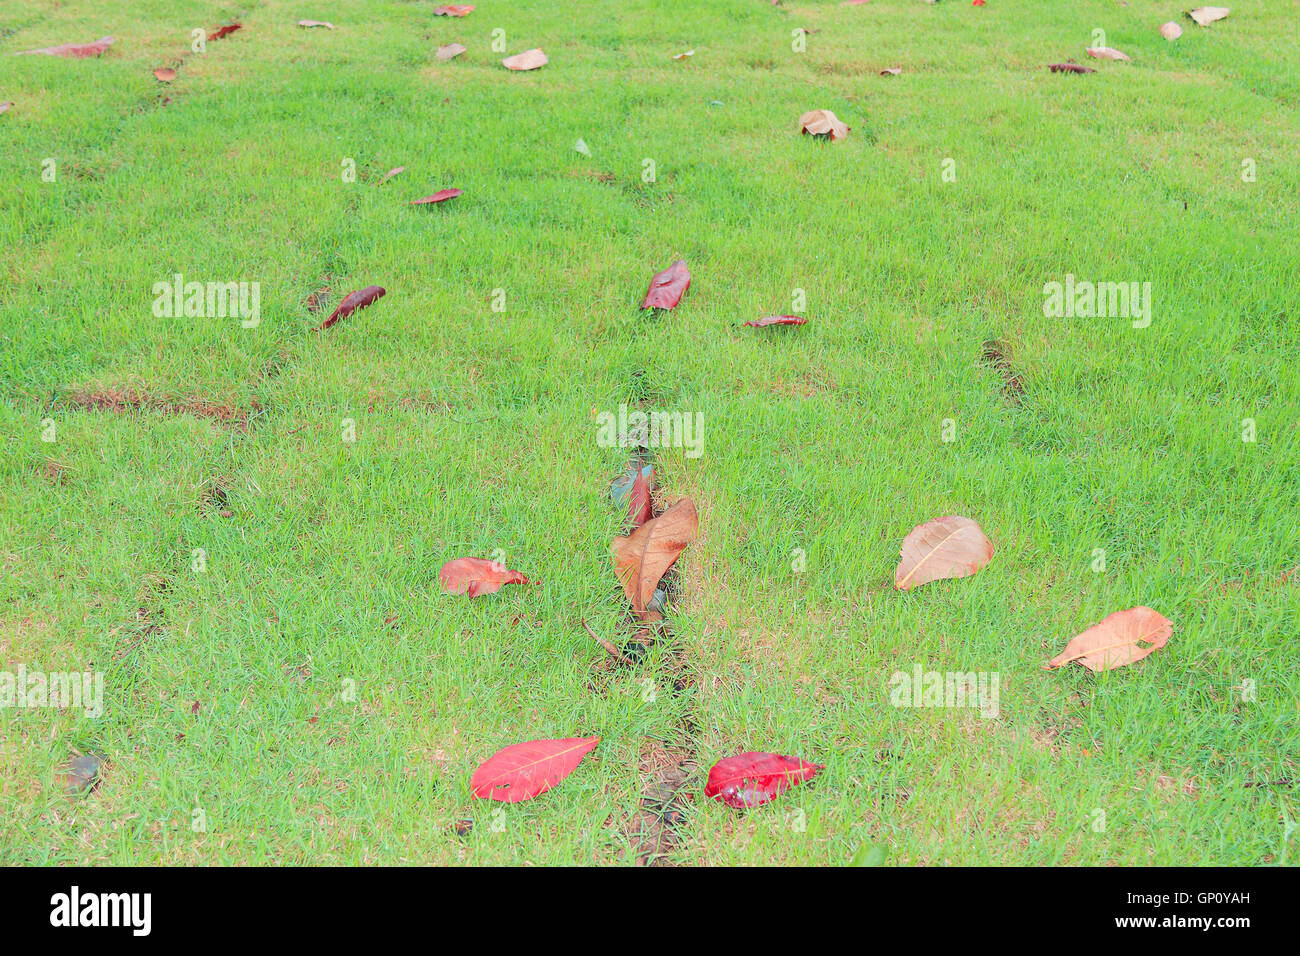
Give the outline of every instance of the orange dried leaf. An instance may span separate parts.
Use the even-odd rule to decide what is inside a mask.
[[[1113,669],[1139,661],[1164,646],[1172,635],[1172,622],[1149,607],[1139,606],[1113,613],[1072,639],[1063,651],[1044,665],[1045,669],[1053,669],[1071,662],[1077,662],[1095,672]]]

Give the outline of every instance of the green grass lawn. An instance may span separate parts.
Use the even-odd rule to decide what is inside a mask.
[[[870,843],[896,864],[1256,864],[1296,862],[1300,582],[1300,279],[1300,93],[1294,8],[1237,0],[1228,19],[1200,29],[1170,0],[1032,2],[768,0],[482,0],[466,19],[432,16],[437,3],[390,0],[100,3],[27,0],[0,7],[0,238],[0,670],[102,671],[105,711],[0,708],[0,863],[845,864]],[[656,449],[661,499],[694,498],[702,534],[678,562],[669,634],[636,667],[617,667],[581,623],[621,643],[632,630],[607,549],[624,524],[607,491],[629,453],[597,443],[597,416],[621,405],[702,415],[703,455]],[[472,799],[468,777],[495,750],[524,739],[588,735],[602,742],[558,788],[516,806]],[[893,590],[901,539],[918,523],[950,513],[976,518],[997,547],[977,576]],[[1105,673],[1041,665],[1107,613],[1143,603],[1174,620],[1170,644],[1139,664]],[[742,813],[702,796],[708,766],[746,749],[795,754],[826,769],[768,806]],[[1000,712],[890,706],[890,675],[922,671],[998,673]],[[1151,283],[1151,320],[1046,317],[1043,285],[1065,279]],[[153,287],[179,272],[189,281],[258,282],[261,319],[155,317]],[[542,583],[471,600],[441,593],[436,572],[447,559],[494,554]],[[641,804],[663,767],[684,763],[680,822],[658,847],[646,849]],[[694,282],[674,312],[639,311],[649,276],[682,257]],[[101,755],[105,777],[91,793],[69,800],[57,769],[73,752]],[[388,295],[323,333],[311,331],[346,292],[376,283]],[[798,135],[799,115],[832,109],[853,131],[836,144]],[[10,54],[108,35],[118,41],[98,60]],[[805,327],[753,330],[740,322],[791,309],[806,297]],[[501,58],[539,46],[551,62],[536,72],[507,72]],[[191,53],[191,30],[239,20],[244,29]],[[1097,29],[1133,62],[1089,60]],[[1071,59],[1097,68],[1087,76],[1049,74],[1046,64]],[[407,204],[448,186],[465,193],[437,207]],[[446,63],[433,54],[454,41],[469,51]],[[1173,44],[1156,33],[1171,18],[1185,27]]]

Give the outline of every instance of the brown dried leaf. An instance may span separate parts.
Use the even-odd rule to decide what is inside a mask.
[[[1077,662],[1095,672],[1113,669],[1139,661],[1164,646],[1172,635],[1172,622],[1149,607],[1139,606],[1113,613],[1072,639],[1063,651],[1044,665],[1044,669],[1053,669],[1071,662]]]
[[[801,133],[827,137],[832,141],[843,140],[851,129],[836,117],[834,113],[828,110],[815,110],[804,113],[799,119]]]
[[[526,71],[540,68],[549,62],[547,57],[541,49],[532,49],[522,53],[503,59],[502,64],[508,69],[516,71]]]
[[[176,78],[177,74],[175,70],[170,68],[159,68],[152,72],[155,78],[162,82],[171,82]]]
[[[1109,47],[1091,47],[1084,50],[1090,57],[1104,59],[1123,61],[1131,61],[1131,57],[1116,49]]]
[[[1172,21],[1167,21],[1159,27],[1159,33],[1166,39],[1171,41],[1175,40],[1181,36],[1183,31],[1181,26],[1177,23]]]
[[[994,546],[977,523],[967,517],[947,516],[935,519],[918,526],[904,538],[901,553],[901,560],[896,570],[895,587],[900,590],[908,590],[935,580],[970,576],[989,563],[994,553]]]
[[[442,61],[448,61],[466,52],[467,48],[463,45],[458,43],[452,43],[438,48],[435,55],[437,60]]]
[[[1231,11],[1228,7],[1207,6],[1193,9],[1185,14],[1199,25],[1205,27],[1211,23],[1227,17]]]
[[[1051,72],[1056,73],[1089,74],[1097,72],[1094,69],[1081,66],[1071,62],[1066,63],[1061,63],[1049,64],[1048,68]]]
[[[694,502],[684,497],[658,517],[647,522],[627,536],[613,538],[611,550],[615,571],[635,612],[644,612],[660,580],[682,552],[698,535],[698,518]]]

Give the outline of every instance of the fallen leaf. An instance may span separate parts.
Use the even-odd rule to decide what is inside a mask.
[[[455,188],[441,190],[434,194],[412,201],[410,205],[425,204],[437,204],[462,195],[462,190]]]
[[[313,20],[301,20],[297,22],[297,26],[301,28],[325,28],[333,30],[334,26],[329,22]]]
[[[382,185],[392,178],[400,174],[407,169],[403,165],[389,170],[381,179],[377,185]]]
[[[433,12],[435,16],[443,16],[462,17],[466,16],[475,9],[474,5],[447,5],[436,8]]]
[[[235,23],[224,25],[218,28],[208,35],[207,40],[212,41],[219,40],[232,33],[242,29],[242,23]]]
[[[1208,6],[1196,8],[1185,14],[1201,26],[1207,26],[1211,23],[1225,18],[1229,15],[1230,9],[1225,7]]]
[[[99,785],[102,760],[95,755],[79,755],[71,758],[62,765],[59,779],[66,794],[70,796],[93,790]]]
[[[1085,49],[1086,54],[1094,58],[1124,61],[1131,61],[1131,57],[1116,49],[1109,47],[1091,47]]]
[[[438,48],[435,55],[436,59],[440,61],[448,61],[466,52],[467,48],[463,45],[458,43],[452,43]]]
[[[843,140],[851,129],[836,117],[834,113],[828,110],[814,110],[805,113],[799,119],[799,125],[802,133],[816,136],[827,137],[832,141]]]
[[[1166,39],[1171,41],[1175,40],[1181,36],[1183,31],[1181,27],[1177,22],[1169,21],[1162,24],[1159,28],[1159,33]]]
[[[675,60],[681,60],[693,56],[695,52],[694,48],[671,56]]]
[[[1172,622],[1149,607],[1138,606],[1113,613],[1072,639],[1063,651],[1044,665],[1044,669],[1053,669],[1071,662],[1077,662],[1095,672],[1113,669],[1139,661],[1165,645],[1172,635]]]
[[[841,0],[841,5],[864,5],[871,0]]]
[[[480,558],[467,557],[447,561],[439,571],[439,579],[446,593],[465,594],[472,598],[481,595],[496,593],[505,584],[530,584],[529,580],[520,572],[508,569],[501,563]]]
[[[594,737],[539,740],[511,745],[497,752],[474,771],[470,783],[474,797],[513,803],[531,799],[551,789],[573,772],[585,755],[596,747],[601,738]]]
[[[549,62],[547,57],[541,49],[532,49],[522,53],[503,59],[502,64],[508,69],[516,71],[526,71],[540,68]]]
[[[768,315],[755,320],[746,321],[743,325],[759,328],[774,325],[802,325],[806,323],[806,318],[792,315]]]
[[[986,0],[972,0],[972,6],[986,6]]]
[[[790,788],[813,778],[824,767],[791,757],[765,752],[748,752],[720,760],[710,769],[705,789],[705,796],[714,798],[732,807],[743,809],[758,806],[768,802]]]
[[[176,78],[177,74],[175,70],[170,68],[160,68],[153,71],[153,75],[161,82],[171,82]]]
[[[917,526],[905,537],[901,551],[901,560],[896,570],[895,589],[908,590],[935,580],[969,576],[988,564],[994,553],[994,547],[977,523],[967,517],[947,516],[938,518]]]
[[[115,41],[115,37],[107,36],[95,42],[86,44],[64,44],[57,46],[21,51],[21,54],[43,54],[71,58],[85,58],[101,56]]]
[[[359,290],[348,293],[333,312],[315,331],[320,331],[327,329],[340,320],[347,317],[359,309],[367,307],[385,294],[385,289],[375,285],[371,285]]]
[[[650,465],[643,468],[637,469],[627,499],[627,514],[632,527],[637,528],[649,521],[652,516],[652,490],[651,481],[654,470]]]
[[[1058,63],[1054,64],[1049,64],[1048,68],[1051,72],[1056,73],[1089,74],[1097,72],[1094,69],[1085,67],[1072,63]]]
[[[12,105],[12,102],[5,101],[7,102],[0,102],[0,113],[4,113],[10,109]]]
[[[641,305],[641,309],[674,309],[690,285],[691,276],[685,260],[676,260],[666,269],[654,275]]]
[[[659,516],[640,526],[629,535],[616,537],[611,544],[611,552],[616,574],[634,611],[640,613],[648,610],[658,583],[682,552],[698,535],[698,518],[694,502],[689,498],[683,498]]]
[[[899,75],[903,72],[901,67],[890,67],[880,71],[880,75],[884,76],[887,75]]]
[[[590,157],[592,155],[590,150],[584,139],[579,138],[574,145],[574,150],[585,156]]]

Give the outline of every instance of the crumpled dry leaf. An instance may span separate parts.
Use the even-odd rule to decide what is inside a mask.
[[[1164,646],[1172,635],[1172,622],[1149,607],[1138,606],[1113,613],[1072,639],[1063,651],[1044,665],[1044,669],[1053,669],[1071,662],[1077,662],[1095,672],[1113,669],[1139,661]]]
[[[694,48],[671,56],[675,60],[682,60],[693,56],[695,52]]]
[[[435,55],[439,61],[448,61],[464,53],[467,49],[464,45],[457,43],[452,43],[438,48]]]
[[[1089,47],[1084,50],[1090,57],[1113,60],[1124,61],[1131,61],[1131,57],[1116,49],[1109,47]]]
[[[243,28],[242,23],[233,23],[218,27],[208,35],[207,40],[212,41],[221,39]]]
[[[115,41],[115,37],[107,36],[95,42],[86,44],[77,44],[71,43],[55,46],[24,51],[20,51],[20,55],[33,54],[43,54],[71,58],[85,58],[101,56]]]
[[[880,71],[880,75],[884,76],[889,75],[899,75],[903,72],[901,67],[889,67]]]
[[[1095,69],[1082,66],[1071,62],[1061,63],[1049,64],[1048,68],[1051,72],[1056,73],[1089,74],[1096,73]]]
[[[1211,23],[1227,17],[1230,12],[1230,8],[1213,6],[1197,7],[1185,14],[1199,25],[1205,27]]]
[[[547,57],[541,49],[532,49],[522,53],[503,59],[502,64],[508,69],[516,71],[526,71],[540,68],[549,62]]]
[[[1177,22],[1169,21],[1162,24],[1159,28],[1159,33],[1166,39],[1171,41],[1175,40],[1181,36],[1183,31],[1181,27]]]
[[[710,769],[704,794],[737,809],[745,809],[765,804],[789,789],[811,779],[824,768],[797,758],[774,753],[760,752],[747,752],[720,760]]]
[[[895,587],[900,590],[908,590],[935,580],[969,576],[988,564],[994,554],[994,546],[974,520],[960,516],[947,516],[932,520],[916,527],[905,537],[901,551],[901,560],[896,570]]]
[[[799,119],[801,133],[828,138],[832,141],[843,140],[851,129],[836,117],[834,113],[828,110],[815,110],[804,113]]]
[[[683,551],[698,535],[698,518],[694,502],[689,498],[682,498],[658,517],[646,522],[629,535],[613,538],[611,552],[616,574],[634,611],[645,612],[661,579]]]
[[[480,595],[496,593],[504,584],[530,584],[529,580],[521,572],[508,569],[501,563],[480,558],[467,557],[447,561],[439,571],[439,579],[445,591],[455,594],[465,594],[472,598]]]

